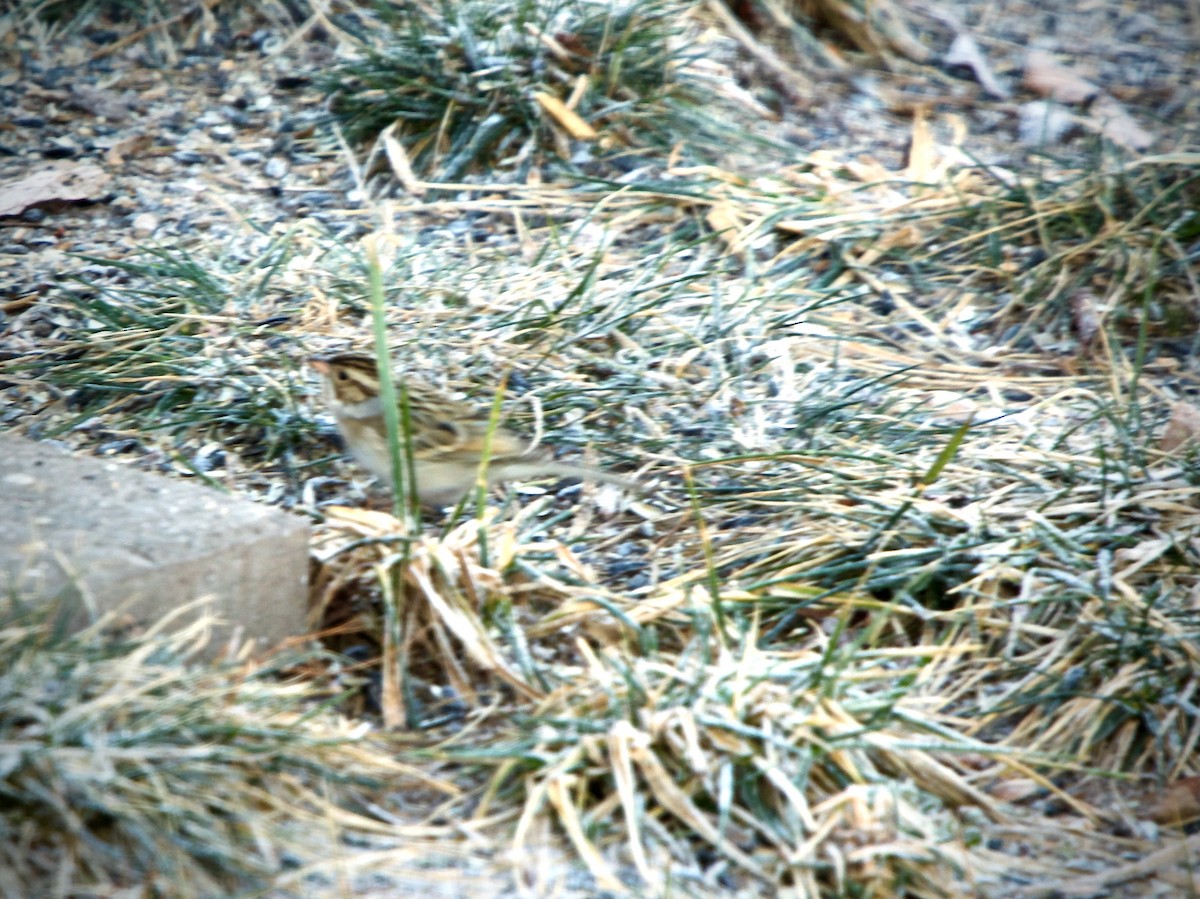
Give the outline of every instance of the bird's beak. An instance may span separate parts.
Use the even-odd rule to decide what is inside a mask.
[[[324,375],[328,373],[330,369],[329,362],[323,357],[316,356],[312,357],[309,357],[308,362],[311,367],[320,374]]]

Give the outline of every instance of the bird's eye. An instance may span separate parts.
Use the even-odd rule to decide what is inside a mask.
[[[337,378],[342,381],[348,380],[348,375],[346,371],[340,369],[337,373]]]

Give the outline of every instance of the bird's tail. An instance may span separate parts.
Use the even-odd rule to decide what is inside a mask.
[[[530,479],[549,476],[576,478],[613,484],[629,490],[640,490],[641,486],[638,481],[628,477],[584,465],[559,462],[551,459],[515,459],[495,462],[489,466],[489,481],[515,480]]]

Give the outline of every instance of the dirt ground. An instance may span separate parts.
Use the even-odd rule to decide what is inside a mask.
[[[218,245],[233,260],[253,258],[282,234],[311,225],[349,245],[371,230],[371,211],[381,199],[405,196],[388,178],[367,177],[325,129],[326,101],[313,82],[338,57],[342,35],[319,17],[291,21],[274,7],[261,16],[217,8],[202,15],[180,14],[171,26],[142,31],[100,19],[78,30],[41,24],[20,5],[0,20],[0,388],[0,427],[175,476],[190,476],[167,435],[128,433],[96,421],[62,430],[85,399],[13,375],[20,363],[80,337],[81,319],[58,303],[64,290],[86,282],[121,283],[120,260],[148,245]],[[925,110],[934,131],[970,156],[1003,170],[1062,165],[1087,156],[1097,131],[1119,119],[1117,135],[1145,156],[1200,151],[1200,3],[1192,2],[1135,3],[1113,0],[1066,4],[966,2],[913,3],[900,5],[914,46],[888,54],[889,66],[871,66],[846,45],[832,45],[828,61],[793,67],[803,77],[789,81],[722,30],[721,20],[703,3],[696,10],[717,56],[764,111],[758,128],[794,145],[797,163],[815,152],[850,161],[870,158],[898,170],[909,155],[915,109]],[[1090,86],[1078,100],[1061,104],[1070,120],[1048,143],[1032,132],[1045,118],[1044,91],[1024,83],[1031,51],[1043,51]],[[269,470],[246,472],[240,488],[262,500],[293,509],[306,503],[303,481]],[[454,241],[476,222],[432,204],[409,226]],[[994,81],[990,94],[966,65],[943,62],[957,34],[971,36]],[[21,205],[31,175],[52,165],[65,172],[37,204]],[[788,60],[789,45],[763,18],[756,33],[760,44]],[[755,160],[749,153],[725,166],[753,179]],[[627,264],[637,265],[636,247],[619,247]],[[258,312],[268,320],[274,311],[267,303]],[[496,235],[494,240],[517,242],[516,235]]]
[[[61,327],[50,301],[65,278],[103,274],[103,262],[80,263],[77,254],[112,260],[147,242],[203,241],[252,251],[261,234],[312,219],[349,240],[364,232],[365,196],[342,152],[319,132],[324,103],[311,78],[336,58],[336,38],[318,24],[303,29],[277,19],[222,21],[219,6],[212,17],[191,24],[182,41],[164,28],[131,40],[129,30],[99,22],[78,32],[41,26],[19,11],[2,19],[0,97],[6,115],[0,127],[0,182],[13,182],[52,163],[99,166],[101,183],[84,190],[81,204],[44,203],[1,219],[0,252],[5,261],[0,303],[5,319],[0,351],[12,356],[35,351]],[[928,107],[939,131],[965,126],[964,151],[994,166],[1022,166],[1034,148],[1020,139],[1023,106],[1040,98],[1020,84],[1028,51],[1042,49],[1119,103],[1150,141],[1145,152],[1161,154],[1197,148],[1200,26],[1194,2],[1134,4],[1109,0],[1084,4],[909,3],[906,18],[928,62],[899,59],[892,72],[865,68],[843,50],[843,70],[814,67],[808,82],[783,95],[769,73],[742,54],[732,63],[744,85],[779,116],[761,126],[795,144],[797,159],[817,150],[851,158],[872,157],[894,168],[907,152],[913,108]],[[991,97],[965,69],[941,63],[956,34],[972,35],[1006,97]],[[1091,135],[1077,128],[1050,149],[1068,157],[1083,150]],[[21,427],[22,401],[2,413],[4,425]],[[1069,111],[1084,118],[1086,104],[1074,104]],[[373,183],[375,193],[392,193],[396,188]]]

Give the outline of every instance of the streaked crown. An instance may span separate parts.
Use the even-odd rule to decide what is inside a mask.
[[[363,353],[346,352],[311,357],[309,361],[313,368],[324,377],[328,391],[333,395],[329,398],[346,405],[355,405],[378,397],[379,381],[375,358]]]

